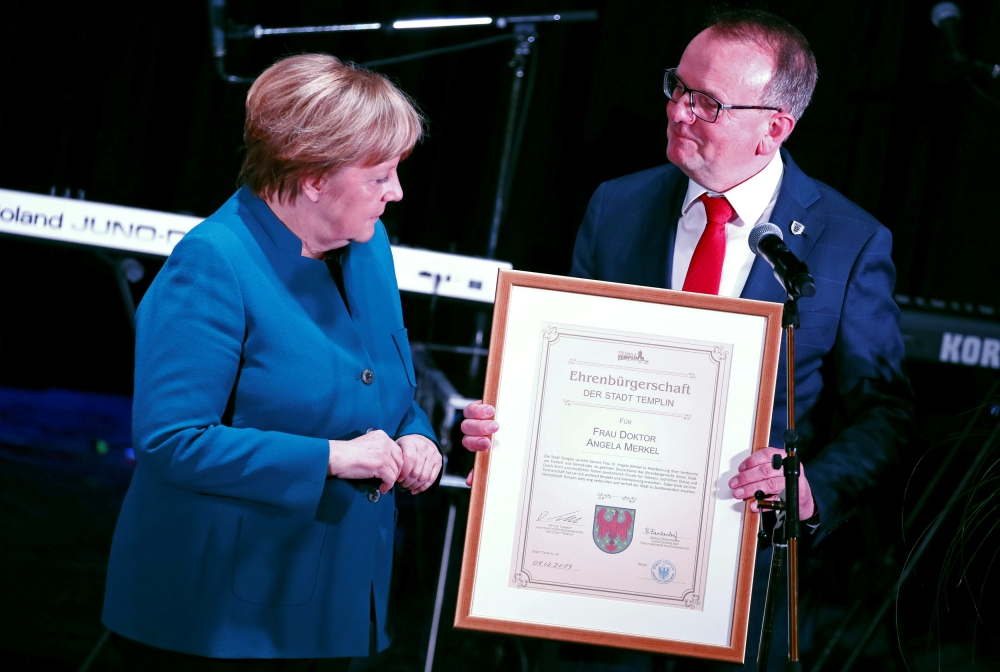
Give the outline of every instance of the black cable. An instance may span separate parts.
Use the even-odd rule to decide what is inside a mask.
[[[981,97],[987,101],[995,105],[1000,106],[1000,100],[997,99],[991,96],[974,82],[970,76],[966,76],[966,81],[975,92]]]
[[[472,49],[518,38],[512,33],[505,34],[471,42],[418,52],[401,56],[359,63],[360,67],[371,68],[414,60],[437,55]],[[217,61],[217,68],[219,76],[228,83],[237,84],[252,83],[256,77],[244,77],[225,73],[222,63]]]
[[[439,296],[438,291],[442,278],[440,273],[434,275],[434,284],[428,309],[428,326],[426,340],[426,345],[429,346],[433,344],[437,301]]]
[[[529,57],[531,61],[529,68],[525,90],[513,143],[513,148],[510,160],[510,174],[505,185],[504,202],[505,211],[509,209],[509,199],[524,131],[537,73],[538,51],[536,43],[533,52]]]
[[[107,642],[111,634],[110,630],[105,628],[103,633],[79,669],[79,672],[88,672],[91,666],[96,659]]]
[[[513,33],[505,34],[471,42],[418,52],[401,56],[371,61],[359,64],[363,67],[369,68],[398,63],[447,53],[451,53],[463,50],[475,48],[504,41],[508,41],[516,38]]]

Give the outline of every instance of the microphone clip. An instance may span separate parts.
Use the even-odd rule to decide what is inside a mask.
[[[815,282],[806,264],[797,258],[784,242],[782,230],[772,223],[766,222],[755,225],[749,234],[748,245],[755,255],[762,256],[773,269],[775,277],[785,289],[789,302],[796,302],[799,298],[815,296],[816,291]]]

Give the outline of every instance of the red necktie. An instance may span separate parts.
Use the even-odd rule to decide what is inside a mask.
[[[703,193],[699,198],[704,205],[707,215],[707,225],[695,249],[684,282],[683,291],[718,295],[726,244],[725,224],[733,217],[734,210],[725,197],[711,197]]]

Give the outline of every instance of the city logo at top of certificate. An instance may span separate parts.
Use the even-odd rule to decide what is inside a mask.
[[[644,358],[641,350],[634,352],[623,350],[619,350],[617,356],[618,361],[626,361],[644,364],[648,364],[650,361]]]
[[[598,505],[595,508],[595,515],[593,529],[593,539],[598,548],[605,553],[616,554],[625,550],[632,541],[635,522],[635,509],[616,508]]]

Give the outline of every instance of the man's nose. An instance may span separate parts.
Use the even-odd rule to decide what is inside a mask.
[[[668,101],[666,109],[666,114],[669,120],[679,123],[693,123],[696,118],[690,107],[688,96],[686,95],[678,102]]]

